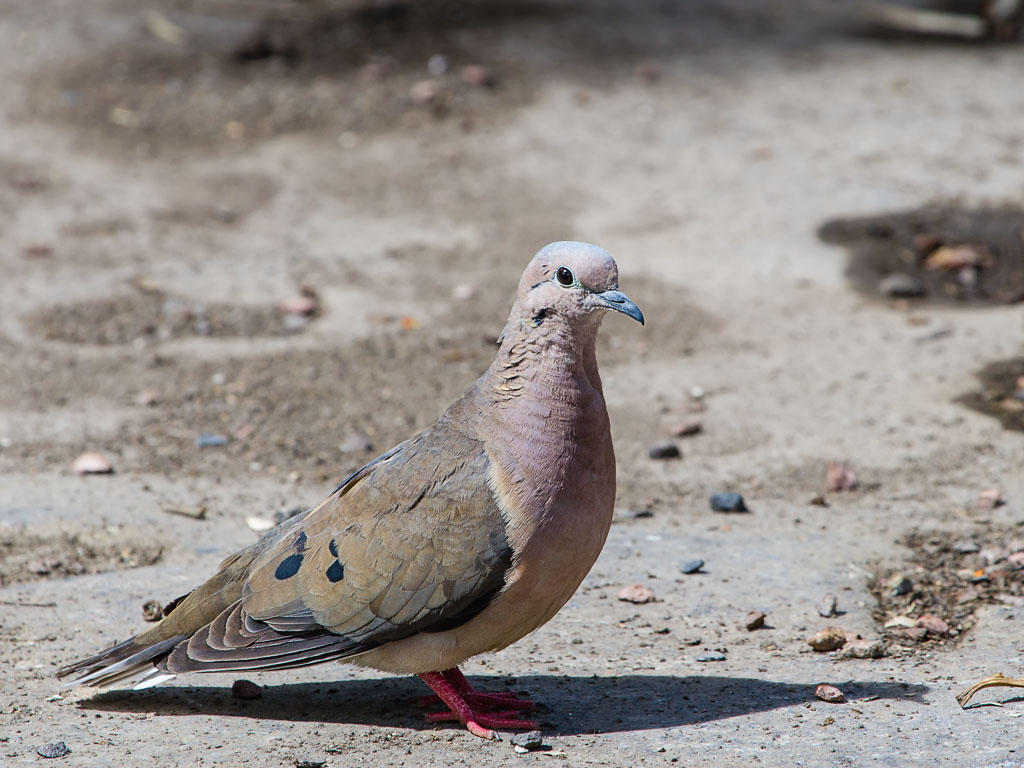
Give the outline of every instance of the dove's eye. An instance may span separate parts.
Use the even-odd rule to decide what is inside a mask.
[[[573,273],[569,268],[562,266],[556,270],[555,276],[558,283],[564,287],[571,287],[575,282],[575,278]]]

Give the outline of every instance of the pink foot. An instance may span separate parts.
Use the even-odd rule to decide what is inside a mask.
[[[493,729],[533,729],[539,727],[536,721],[520,719],[517,711],[534,709],[534,702],[518,698],[516,693],[485,694],[474,691],[457,667],[441,672],[422,673],[418,676],[435,691],[436,696],[420,699],[421,706],[440,701],[449,707],[449,712],[426,714],[427,722],[460,721],[473,734],[489,740],[498,739]]]

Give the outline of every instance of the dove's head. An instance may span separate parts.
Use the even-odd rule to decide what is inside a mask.
[[[521,321],[528,321],[539,327],[549,317],[560,317],[574,325],[598,320],[605,310],[621,312],[643,324],[644,318],[640,309],[618,288],[618,272],[616,263],[608,252],[596,246],[579,242],[562,241],[549,244],[539,251],[527,266],[520,281],[514,314],[518,314]]]

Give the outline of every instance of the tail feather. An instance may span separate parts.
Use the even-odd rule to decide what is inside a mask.
[[[134,638],[114,646],[94,656],[58,670],[57,677],[64,677],[78,673],[77,677],[65,683],[65,687],[84,685],[96,687],[108,687],[124,680],[141,677],[140,684],[148,681],[155,675],[166,675],[164,671],[156,669],[154,665],[171,652],[175,645],[188,637],[184,635],[178,635],[139,649]]]
[[[174,673],[166,667],[165,661],[175,647],[209,625],[225,610],[239,602],[252,561],[302,520],[300,515],[276,528],[257,543],[226,558],[217,571],[208,581],[188,594],[173,601],[165,609],[165,616],[159,624],[127,640],[90,657],[61,668],[57,673],[58,678],[74,676],[65,686],[83,685],[105,687],[126,681],[134,682],[136,688],[151,687],[174,677]]]

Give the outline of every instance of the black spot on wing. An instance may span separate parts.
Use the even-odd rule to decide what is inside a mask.
[[[336,541],[332,538],[329,543],[329,550],[332,556],[338,558],[338,549]]]
[[[344,578],[344,565],[337,560],[327,569],[326,574],[327,577],[331,583],[336,583],[340,581]]]
[[[303,556],[300,552],[285,558],[278,566],[274,574],[276,579],[281,580],[285,580],[295,575],[299,570],[303,560]]]

